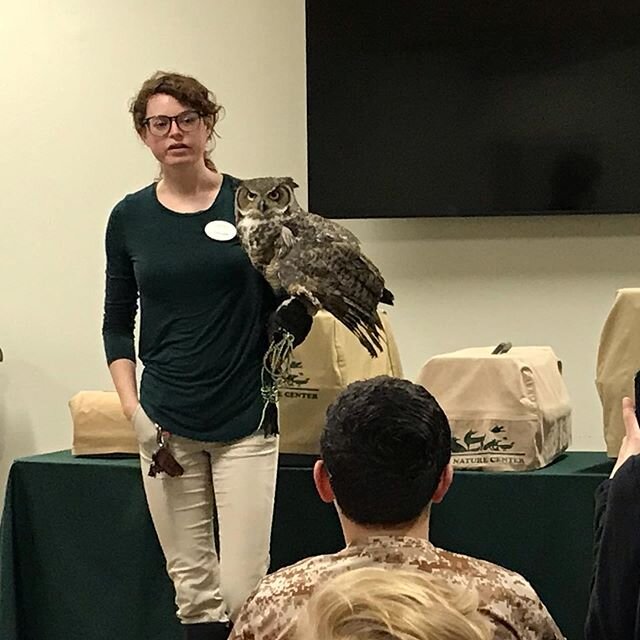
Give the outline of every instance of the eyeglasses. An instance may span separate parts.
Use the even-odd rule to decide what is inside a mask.
[[[189,132],[195,130],[202,116],[196,111],[190,110],[181,113],[175,116],[169,116],[161,115],[144,118],[143,123],[152,135],[160,137],[165,136],[170,132],[172,124],[175,121],[178,128],[183,132]]]

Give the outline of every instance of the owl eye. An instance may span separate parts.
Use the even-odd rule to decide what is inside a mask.
[[[279,189],[275,189],[268,193],[268,197],[271,199],[276,201],[280,199],[281,194]]]
[[[257,196],[257,194],[247,190],[247,192],[246,196],[249,201],[254,201]]]

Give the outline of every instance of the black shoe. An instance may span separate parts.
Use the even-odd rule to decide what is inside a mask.
[[[227,640],[230,633],[230,624],[227,622],[210,622],[206,623],[186,624],[183,625],[185,640]]]

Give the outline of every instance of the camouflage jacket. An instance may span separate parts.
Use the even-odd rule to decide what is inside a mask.
[[[336,554],[312,557],[278,571],[266,577],[246,602],[235,622],[230,640],[294,640],[296,613],[303,607],[316,585],[341,572],[366,565],[379,564],[389,567],[411,567],[434,573],[452,583],[476,587],[480,595],[480,609],[495,627],[494,640],[561,640],[563,636],[545,607],[529,583],[519,575],[489,562],[439,549],[424,539],[400,537],[377,537],[353,544]]]

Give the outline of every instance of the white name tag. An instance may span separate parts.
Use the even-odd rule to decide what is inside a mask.
[[[204,228],[204,233],[213,240],[220,241],[227,241],[236,237],[237,233],[236,227],[232,224],[228,222],[220,220],[216,220],[208,223]]]

